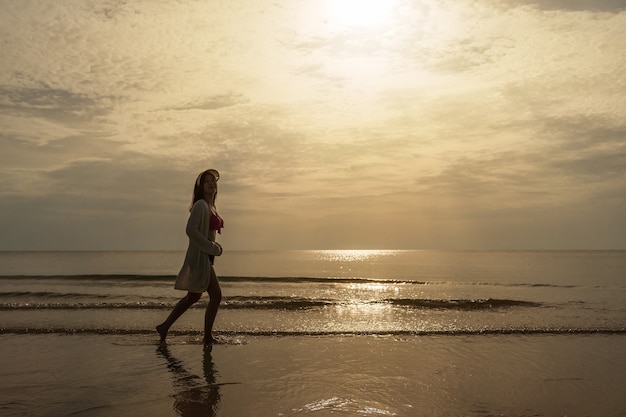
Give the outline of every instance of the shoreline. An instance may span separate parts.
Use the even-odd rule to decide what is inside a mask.
[[[472,336],[546,336],[591,335],[621,336],[626,334],[626,328],[614,329],[576,329],[572,328],[558,329],[547,328],[527,329],[468,329],[436,330],[358,331],[276,331],[272,330],[262,331],[226,331],[214,330],[214,334],[219,337],[333,337],[437,337],[442,336],[449,337]],[[132,329],[104,328],[100,329],[80,328],[0,328],[0,335],[112,335],[125,335],[129,336],[154,335],[158,337],[159,333],[154,329]],[[203,330],[181,330],[173,329],[168,332],[168,336],[203,336]]]

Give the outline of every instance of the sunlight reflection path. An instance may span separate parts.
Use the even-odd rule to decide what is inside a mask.
[[[340,261],[351,262],[369,260],[384,256],[393,256],[403,251],[397,250],[318,250],[312,252],[319,255],[322,260],[331,261]]]

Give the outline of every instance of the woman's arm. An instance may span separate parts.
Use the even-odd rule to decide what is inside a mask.
[[[201,233],[199,229],[203,216],[210,216],[206,203],[200,200],[194,204],[186,227],[186,233],[190,239],[192,241],[199,247],[201,251],[213,255],[218,256],[222,254],[222,247],[216,242],[210,240]]]

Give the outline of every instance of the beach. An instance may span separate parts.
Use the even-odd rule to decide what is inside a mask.
[[[164,346],[154,330],[183,294],[172,289],[175,270],[183,255],[179,252],[0,253],[0,415],[9,417],[106,416],[478,416],[626,416],[626,324],[625,285],[626,252],[450,252],[416,251],[246,251],[219,258],[217,267],[224,295],[214,331],[220,342],[207,349],[201,343],[206,296],[174,324]]]
[[[5,334],[0,336],[3,355],[0,392],[3,416],[21,416],[231,416],[607,416],[626,416],[626,402],[623,397],[626,380],[625,336],[619,335],[515,335],[394,337],[390,336],[223,337],[229,342],[205,350],[196,337],[176,336],[164,347],[158,345],[155,335],[65,335],[53,334],[23,335]]]

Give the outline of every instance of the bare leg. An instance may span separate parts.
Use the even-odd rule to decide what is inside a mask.
[[[221,288],[213,267],[211,267],[211,276],[208,289],[209,301],[205,314],[204,341],[205,345],[213,343],[216,341],[212,335],[212,330],[215,319],[221,302],[222,296]]]
[[[160,340],[162,343],[165,342],[169,329],[180,316],[192,305],[200,299],[201,294],[188,292],[186,296],[181,299],[175,306],[168,317],[164,322],[156,327],[156,329],[160,336]]]

